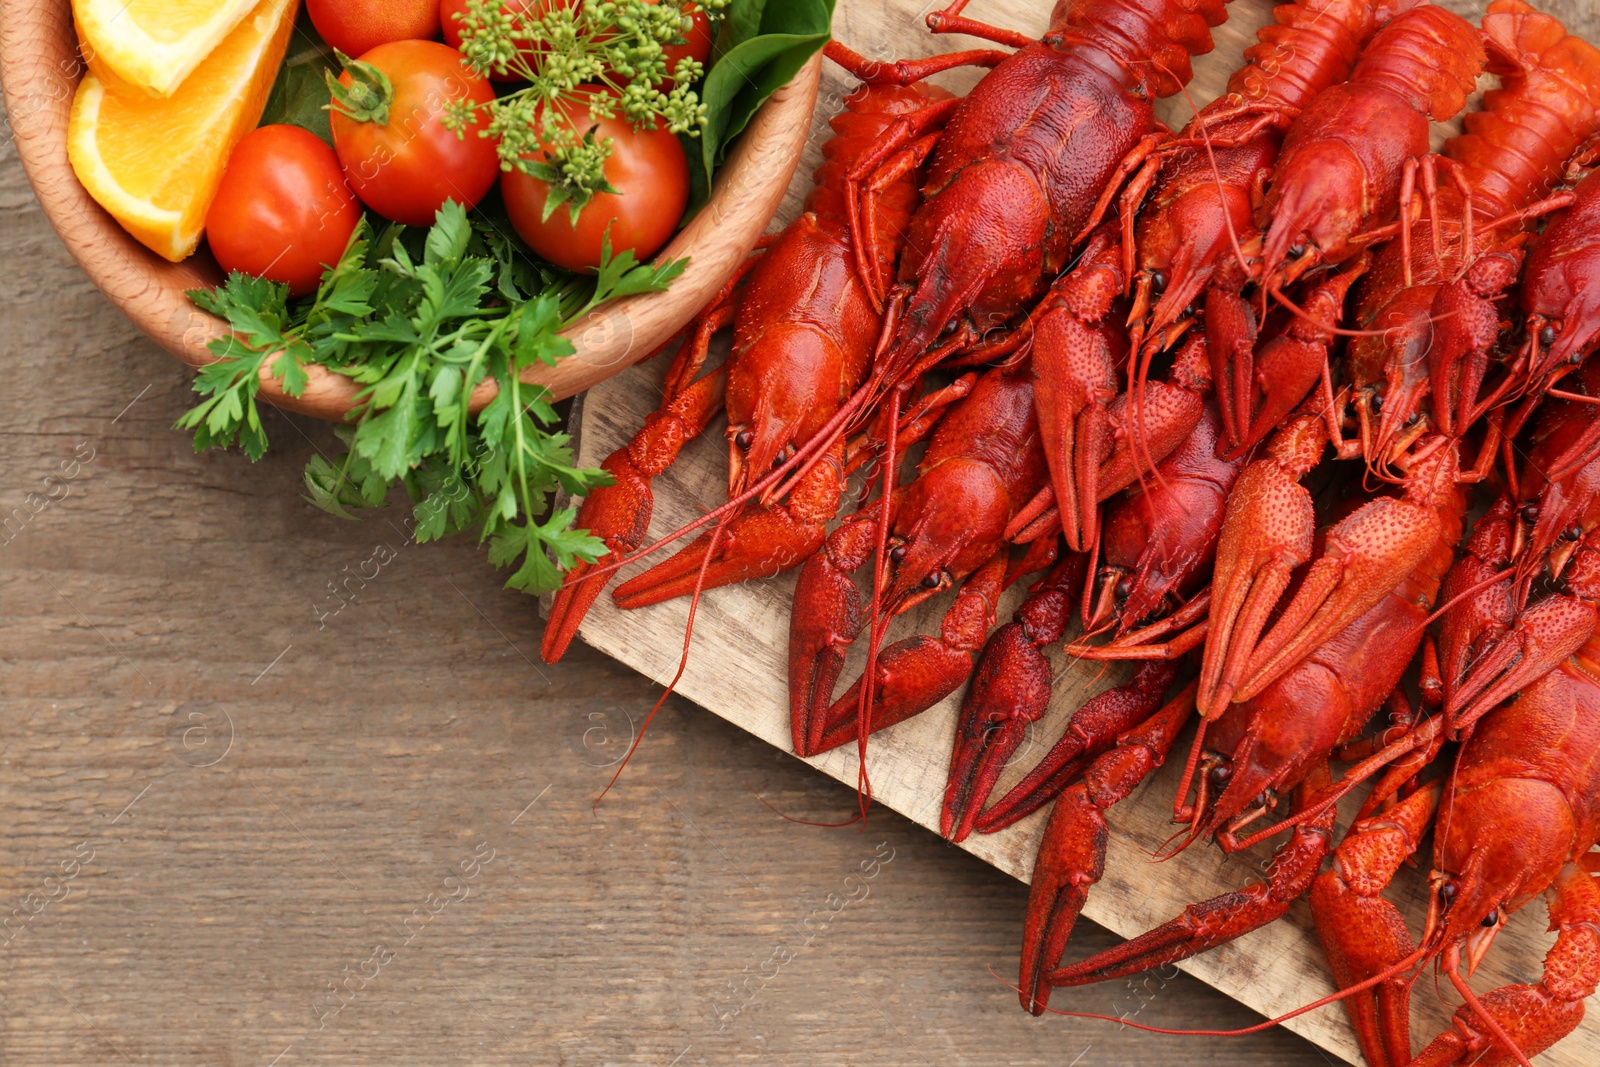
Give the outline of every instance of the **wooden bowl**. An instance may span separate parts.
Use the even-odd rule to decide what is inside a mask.
[[[223,275],[206,253],[172,265],[134,240],[88,195],[70,167],[66,129],[74,92],[82,72],[69,0],[7,0],[0,4],[0,78],[16,150],[45,213],[74,257],[106,296],[140,328],[186,364],[196,368],[215,361],[207,345],[227,332],[225,322],[194,307],[185,290],[218,284]],[[690,257],[690,265],[667,291],[618,299],[599,308],[566,332],[578,351],[554,366],[526,370],[523,380],[548,387],[558,399],[571,396],[635,363],[680,330],[717,292],[753,248],[775,213],[799,161],[819,88],[820,54],[768,100],[736,144],[717,176],[710,203],[663,249],[662,258]],[[349,379],[315,366],[303,395],[289,398],[268,366],[261,371],[261,396],[281,407],[336,421],[348,414],[357,388]],[[493,398],[495,385],[487,382],[473,398],[477,408]]]

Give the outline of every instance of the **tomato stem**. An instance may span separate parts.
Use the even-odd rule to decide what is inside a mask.
[[[330,71],[325,72],[332,99],[326,107],[330,112],[335,111],[355,122],[370,122],[380,125],[387,125],[394,93],[393,86],[388,76],[374,65],[354,60],[340,52],[335,52],[351,81],[347,86]]]

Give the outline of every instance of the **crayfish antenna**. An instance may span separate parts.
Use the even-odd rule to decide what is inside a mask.
[[[726,519],[713,529],[708,553],[702,565],[701,581],[697,583],[690,603],[680,659],[674,675],[636,732],[629,747],[607,784],[595,798],[591,806],[592,812],[616,784],[637,750],[654,718],[674,691],[687,666],[695,620],[699,605],[705,568],[709,563],[725,524]]]
[[[1420,950],[1355,986],[1339,990],[1293,1010],[1252,1026],[1231,1030],[1174,1029],[1139,1023],[1124,1017],[1116,1017],[1093,1013],[1076,1012],[1045,1008],[1050,1014],[1068,1017],[1100,1020],[1134,1028],[1147,1032],[1179,1036],[1210,1036],[1221,1037],[1244,1036],[1270,1029],[1292,1019],[1366,991],[1409,971],[1425,958],[1426,950]]]

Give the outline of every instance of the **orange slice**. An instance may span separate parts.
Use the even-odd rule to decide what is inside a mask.
[[[169,260],[179,261],[194,251],[202,235],[204,221],[232,147],[257,124],[285,53],[298,0],[260,0],[255,9],[210,53],[170,98],[155,98],[92,65],[77,89],[69,121],[68,146],[72,166],[89,193],[137,239]]]
[[[257,5],[257,0],[73,0],[72,8],[79,33],[90,49],[86,52],[130,84],[161,96],[171,96],[182,83]]]

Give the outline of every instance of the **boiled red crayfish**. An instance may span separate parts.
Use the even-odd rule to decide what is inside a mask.
[[[827,143],[804,214],[774,238],[692,330],[666,378],[664,402],[630,443],[602,464],[615,483],[587,496],[576,520],[605,541],[610,554],[595,564],[578,563],[555,600],[542,644],[546,661],[560,659],[614,566],[642,544],[652,511],[651,479],[666,469],[721,409],[727,411],[731,493],[737,494],[792,450],[809,442],[866,377],[882,320],[856,270],[856,250],[843,188],[848,170],[875,147],[900,116],[938,106],[949,94],[933,86],[864,86],[847,98],[845,110],[830,121],[835,134]],[[627,605],[642,605],[690,593],[704,568],[704,589],[736,582],[798,564],[815,552],[840,504],[844,476],[842,451],[834,448],[829,462],[817,464],[786,500],[744,510],[718,535],[716,557],[706,563],[709,536],[625,585]],[[917,195],[913,171],[879,189],[874,254],[893,258]],[[735,333],[733,352],[724,365],[698,379],[712,333],[731,323]]]
[[[1503,316],[1503,296],[1522,274],[1525,226],[1567,199],[1549,196],[1569,160],[1600,128],[1600,50],[1566,34],[1561,23],[1517,0],[1494,0],[1483,22],[1491,70],[1501,78],[1501,88],[1486,97],[1484,110],[1468,116],[1468,133],[1447,143],[1446,156],[1454,181],[1431,195],[1425,214],[1411,227],[1411,241],[1390,244],[1378,254],[1357,295],[1354,318],[1366,333],[1351,340],[1346,362],[1359,431],[1355,451],[1376,465],[1428,428],[1422,419],[1430,392],[1434,426],[1446,433],[1464,433],[1490,405],[1482,393]]]
[[[1346,1001],[1368,1062],[1378,1067],[1524,1063],[1571,1032],[1583,1017],[1582,1001],[1600,984],[1600,866],[1591,850],[1600,838],[1600,656],[1593,605],[1600,596],[1600,552],[1585,539],[1567,568],[1566,587],[1589,605],[1585,639],[1554,650],[1535,616],[1550,600],[1525,610],[1498,643],[1512,642],[1543,669],[1526,671],[1507,704],[1491,698],[1477,713],[1454,716],[1454,727],[1467,736],[1442,789],[1426,788],[1356,823],[1312,892],[1313,911],[1336,978],[1346,987],[1391,974],[1379,986]],[[1538,983],[1507,986],[1480,997],[1467,988],[1461,969],[1475,970],[1512,914],[1539,895],[1547,895],[1552,926],[1559,934]],[[1409,1035],[1409,982],[1395,969],[1437,957],[1467,1004],[1457,1011],[1454,1025],[1413,1060]],[[1380,893],[1430,825],[1436,825],[1434,869],[1430,877],[1430,908],[1420,950],[1416,948],[1401,916]]]
[[[890,567],[883,596],[866,609],[850,575],[873,557],[882,509],[874,503],[843,523],[800,571],[790,632],[790,693],[794,743],[799,754],[812,755],[857,738],[857,713],[865,700],[859,680],[835,703],[831,692],[843,667],[845,651],[869,622],[880,622],[959,585],[962,590],[946,614],[939,637],[914,637],[891,646],[866,667],[876,685],[865,709],[869,733],[927,709],[964,683],[994,621],[998,600],[1010,570],[1005,533],[1017,510],[1044,485],[1046,471],[1030,383],[1024,376],[996,368],[980,377],[966,396],[955,401],[934,432],[913,482],[891,494],[887,548]]]
[[[1394,690],[1422,641],[1422,627],[1460,537],[1464,498],[1457,485],[1458,470],[1452,444],[1438,438],[1409,459],[1404,498],[1385,498],[1360,506],[1323,534],[1325,560],[1343,531],[1361,531],[1370,521],[1363,510],[1390,502],[1424,510],[1429,517],[1425,552],[1372,602],[1340,624],[1313,625],[1309,651],[1243,697],[1218,705],[1215,717],[1197,734],[1174,814],[1190,826],[1189,841],[1215,836],[1226,851],[1248,847],[1286,825],[1295,827],[1265,883],[1194,906],[1160,928],[1088,960],[1046,971],[1051,984],[1076,984],[1102,980],[1183,959],[1280,917],[1309,884],[1328,846],[1328,813],[1312,806],[1325,784],[1328,762],[1339,748],[1355,739]],[[1279,798],[1300,791],[1296,814],[1285,822],[1245,837],[1244,830],[1274,810]],[[1088,883],[1081,865],[1104,862],[1080,851],[1070,854],[1075,883]],[[1314,563],[1300,593],[1313,588]],[[1198,787],[1194,801],[1187,797],[1191,781]]]
[[[1263,439],[1326,376],[1332,330],[1342,318],[1344,294],[1368,266],[1368,250],[1377,238],[1396,229],[1408,238],[1408,226],[1393,224],[1428,150],[1428,118],[1446,122],[1462,109],[1486,60],[1478,31],[1463,19],[1441,8],[1423,4],[1401,12],[1379,30],[1363,52],[1348,83],[1333,86],[1311,100],[1289,130],[1256,218],[1260,259],[1208,295],[1205,315],[1214,338],[1218,395],[1227,417],[1231,449],[1242,450]],[[1321,282],[1296,315],[1309,325],[1293,327],[1257,351],[1258,318],[1239,290],[1245,276],[1259,279],[1264,294],[1279,294],[1292,282],[1322,267],[1345,265],[1337,280]]]
[[[1209,29],[1225,20],[1224,0],[1057,0],[1045,36],[1037,41],[960,16],[967,0],[959,0],[928,18],[935,30],[979,35],[1019,50],[997,62],[989,52],[977,58],[993,68],[949,115],[932,152],[924,204],[913,216],[886,322],[885,381],[898,380],[933,348],[938,358],[975,346],[990,330],[1012,323],[1068,263],[1071,251],[1086,237],[1104,188],[1155,142],[1153,100],[1176,93],[1191,77],[1189,57],[1212,49]],[[911,81],[974,59],[969,52],[892,65],[870,64],[856,72],[869,79]],[[862,181],[896,153],[916,143],[924,131],[915,124],[907,124],[857,167]],[[872,239],[862,234],[859,247],[870,248]]]
[[[802,562],[789,640],[794,748],[812,755],[904,720],[966,684],[940,822],[950,838],[1002,829],[1053,800],[1029,897],[1020,984],[1023,1006],[1041,1013],[1052,987],[1104,980],[1188,957],[1277,919],[1305,892],[1373,1064],[1521,1063],[1570,1031],[1600,976],[1600,900],[1588,851],[1599,836],[1600,707],[1590,675],[1600,670],[1600,370],[1584,362],[1600,339],[1600,180],[1577,181],[1600,125],[1600,54],[1519,0],[1493,0],[1481,32],[1445,10],[1409,0],[1308,0],[1281,9],[1223,98],[1174,136],[1154,123],[1150,99],[1179,90],[1223,15],[1222,0],[1060,0],[1040,41],[967,18],[958,0],[928,22],[999,45],[920,60],[876,64],[838,45],[831,53],[872,86],[852,100],[812,200],[808,239],[785,231],[701,321],[668,377],[667,403],[618,461],[613,554],[632,552],[648,518],[648,482],[724,403],[730,419],[733,509],[693,546],[617,591],[629,607]],[[1287,833],[1266,876],[1090,960],[1061,962],[1075,920],[1103,871],[1114,808],[1177,749],[1186,751],[1172,852],[1206,840],[1232,853]],[[1508,914],[1546,892],[1560,933],[1543,979],[1478,998],[1413,1062],[1405,1019],[1416,966],[1439,959],[1459,988]],[[989,793],[1051,699],[1050,648],[1068,636],[1075,611],[1087,625],[1065,648],[1074,657],[1141,660],[1131,680],[1085,702],[1040,764],[995,803]],[[1379,892],[1432,827],[1436,833],[1433,905],[1419,948]],[[1459,112],[1485,64],[1501,82],[1437,161],[1427,155],[1427,122]],[[950,592],[937,632],[884,644],[890,619]],[[963,63],[991,68],[963,100],[907,87]],[[1336,838],[1334,804],[1364,781],[1376,783],[1352,833]],[[732,322],[736,344],[726,368],[705,373],[705,337]],[[872,465],[859,510],[833,525],[850,472]],[[833,319],[794,295],[797,277],[831,285]],[[1010,623],[995,628],[1003,590],[1040,573]],[[835,697],[850,646],[870,633],[863,674]],[[1463,543],[1468,487],[1481,482],[1487,510]],[[599,583],[561,613],[560,651]],[[1434,760],[1450,745],[1460,754],[1435,782]]]
[[[1555,219],[1534,244],[1525,269],[1521,301],[1526,320],[1525,390],[1527,397],[1507,431],[1514,433],[1549,389],[1600,348],[1600,177],[1593,173],[1575,186],[1571,208]],[[1584,437],[1586,447],[1600,439],[1600,430],[1593,430]]]
[[[1166,330],[1188,314],[1207,288],[1220,264],[1254,235],[1255,209],[1276,164],[1286,129],[1309,103],[1347,78],[1367,41],[1393,14],[1415,2],[1377,3],[1372,0],[1308,0],[1276,7],[1273,22],[1257,32],[1258,42],[1245,52],[1246,63],[1231,75],[1226,94],[1202,108],[1177,138],[1163,145],[1141,168],[1121,197],[1125,246],[1137,250],[1134,302],[1128,318],[1135,350],[1147,335],[1157,344]],[[1240,441],[1233,404],[1222,410],[1230,446]],[[1233,383],[1228,395],[1249,397],[1248,383]]]

